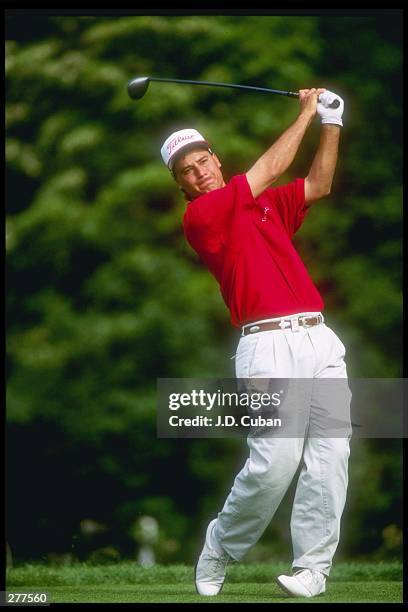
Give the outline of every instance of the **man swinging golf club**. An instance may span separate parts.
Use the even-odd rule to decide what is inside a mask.
[[[189,202],[182,222],[187,240],[219,283],[223,298],[230,311],[232,325],[242,329],[236,355],[236,377],[244,379],[269,378],[347,378],[344,346],[335,333],[324,324],[322,300],[292,242],[292,238],[303,222],[312,204],[330,193],[336,165],[344,102],[340,97],[322,88],[299,90],[300,113],[294,122],[245,174],[236,175],[226,184],[221,169],[221,162],[204,137],[194,129],[184,129],[169,135],[161,150],[162,158]],[[195,578],[198,593],[205,596],[216,596],[223,586],[228,560],[239,561],[258,540],[272,519],[297,470],[301,466],[291,517],[291,532],[293,551],[292,576],[280,575],[276,581],[291,596],[311,597],[325,592],[325,585],[339,540],[341,515],[345,504],[348,479],[349,437],[306,437],[248,437],[249,457],[237,476],[221,511],[208,525],[203,549],[197,563]],[[271,187],[288,169],[316,112],[322,123],[320,141],[308,175],[282,186]],[[321,397],[312,397],[310,413],[320,408]]]

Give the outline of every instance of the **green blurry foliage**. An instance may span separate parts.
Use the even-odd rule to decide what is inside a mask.
[[[339,92],[347,100],[340,155],[332,194],[314,207],[295,241],[325,298],[327,319],[346,343],[351,376],[401,376],[401,29],[398,17],[192,16],[56,17],[9,17],[6,47],[6,112],[7,396],[9,489],[8,494],[8,536],[17,558],[35,557],[50,552],[65,552],[81,520],[89,518],[107,523],[111,529],[99,548],[134,555],[131,526],[144,513],[160,522],[160,561],[193,561],[209,516],[215,516],[246,454],[245,445],[233,440],[159,440],[155,434],[156,384],[157,377],[232,377],[236,337],[216,283],[184,240],[181,222],[186,203],[160,159],[159,148],[170,131],[192,125],[206,134],[221,159],[226,178],[245,172],[295,118],[299,107],[292,99],[224,90],[152,83],[145,97],[136,103],[127,98],[127,80],[138,75],[226,81],[292,90],[320,84]],[[343,553],[393,555],[398,547],[400,482],[383,490],[391,462],[398,473],[399,448],[372,442],[356,444],[356,461],[351,458],[351,490]],[[288,505],[283,506],[261,544],[280,554],[290,548],[287,533]],[[282,182],[307,174],[318,139],[318,119]],[[25,514],[27,486],[34,499],[29,517]],[[350,32],[356,32],[356,44],[350,44]],[[39,475],[42,495],[35,494]]]

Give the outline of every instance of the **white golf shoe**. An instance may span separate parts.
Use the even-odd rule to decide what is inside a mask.
[[[306,569],[302,569],[295,572],[293,576],[281,575],[276,579],[277,582],[286,593],[292,596],[299,597],[312,597],[324,593],[325,589],[326,576],[322,573],[316,570]]]
[[[195,570],[195,578],[196,590],[200,595],[209,596],[215,596],[220,592],[224,582],[226,573],[226,567],[231,558],[226,552],[221,552],[213,547],[211,537],[212,531],[217,519],[213,519],[208,526],[204,546],[197,563]]]

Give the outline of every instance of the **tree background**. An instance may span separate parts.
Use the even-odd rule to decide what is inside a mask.
[[[167,440],[155,437],[156,381],[159,377],[231,377],[238,333],[231,325],[216,282],[184,240],[181,223],[185,202],[160,158],[160,146],[170,131],[193,125],[205,134],[222,160],[226,178],[245,171],[297,116],[298,104],[292,99],[226,90],[153,83],[143,100],[132,102],[125,93],[128,79],[140,75],[223,81],[293,90],[320,85],[341,93],[346,103],[339,161],[331,195],[316,205],[296,237],[296,244],[326,302],[325,318],[345,342],[350,377],[402,377],[402,145],[401,140],[402,10],[363,15],[243,16],[48,15],[9,10],[6,20],[6,322],[7,328],[6,535],[16,562],[32,559],[55,560],[134,558],[137,521],[145,514],[159,521],[158,562],[194,562],[208,520],[218,512],[246,455],[245,444],[236,440]],[[400,440],[352,440],[349,495],[342,523],[343,536],[336,558],[396,559],[401,553],[402,445]],[[290,559],[289,516],[293,484],[268,530],[246,559]],[[320,133],[316,118],[295,161],[280,183],[307,174]]]

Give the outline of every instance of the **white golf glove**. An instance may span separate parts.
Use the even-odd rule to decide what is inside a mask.
[[[317,112],[319,116],[320,114],[322,124],[335,124],[343,127],[342,116],[344,108],[344,102],[342,98],[338,95],[327,90],[319,95],[319,101],[317,105]],[[334,100],[339,100],[339,105],[335,108],[330,108],[329,106]]]

